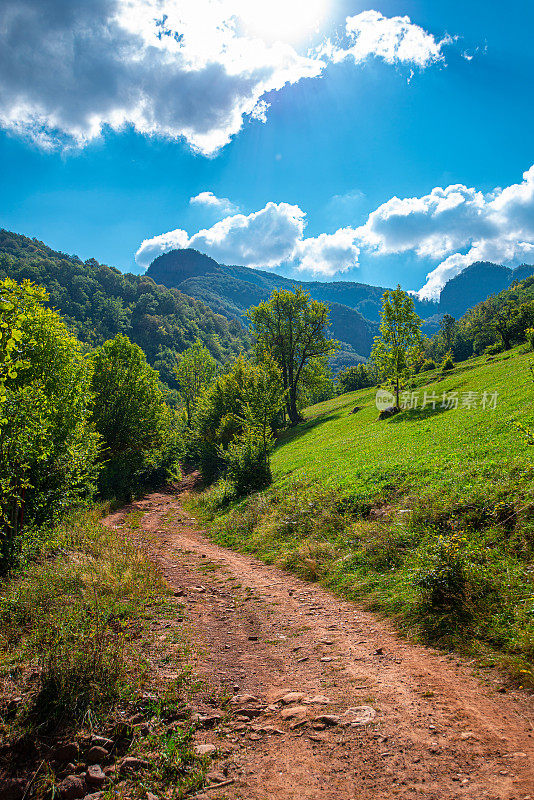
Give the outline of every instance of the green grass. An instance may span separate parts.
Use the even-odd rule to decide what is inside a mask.
[[[101,507],[78,509],[40,540],[41,552],[35,550],[21,571],[0,582],[0,737],[4,743],[0,759],[0,784],[15,772],[30,780],[39,766],[38,778],[27,785],[26,800],[50,800],[63,775],[62,766],[49,757],[56,741],[83,741],[88,732],[104,733],[114,740],[118,756],[125,754],[146,757],[149,768],[129,777],[121,785],[125,797],[144,798],[148,789],[180,798],[203,785],[206,764],[193,753],[195,725],[190,720],[189,698],[198,690],[184,659],[185,644],[180,638],[180,654],[173,650],[173,665],[179,670],[177,680],[166,683],[163,690],[148,654],[158,652],[163,660],[165,645],[155,638],[153,629],[161,615],[170,616],[181,611],[155,567],[131,541],[126,533],[110,529],[100,523]],[[142,708],[150,722],[151,734],[139,736],[128,718]],[[155,698],[150,708],[145,708],[147,695]],[[138,515],[132,514],[131,521],[138,528]],[[178,716],[182,721],[178,728],[172,722]]]
[[[374,401],[375,388],[347,394],[305,410],[306,422],[286,434],[273,454],[272,469],[277,481],[298,477],[321,482],[363,496],[374,497],[387,494],[390,487],[423,495],[470,498],[481,490],[487,492],[489,483],[497,490],[501,482],[507,483],[512,473],[520,483],[530,484],[534,454],[522,434],[511,425],[510,418],[515,417],[524,422],[534,421],[534,386],[529,370],[531,355],[517,349],[488,363],[482,358],[463,363],[437,382],[435,371],[416,376],[414,391],[418,391],[422,401],[424,392],[435,393],[439,399],[435,409],[407,411],[388,420],[379,421]],[[445,410],[440,407],[443,392],[484,392],[499,392],[496,411],[462,408]],[[362,409],[354,414],[349,413],[356,405]]]
[[[258,555],[268,563],[275,563],[394,618],[400,626],[422,639],[476,655],[484,663],[498,665],[523,685],[534,685],[534,589],[532,580],[534,559],[534,449],[511,419],[527,426],[534,424],[534,386],[529,367],[531,356],[520,348],[492,359],[473,359],[441,377],[435,370],[415,377],[413,391],[438,395],[437,408],[415,409],[380,422],[375,404],[375,388],[348,394],[305,410],[305,422],[281,436],[271,459],[275,481],[269,490],[236,502],[227,484],[221,482],[194,501],[196,512],[210,523],[211,535],[220,543]],[[463,392],[477,392],[480,401],[483,392],[498,393],[496,409],[461,408]],[[440,408],[443,393],[459,392],[460,408]]]

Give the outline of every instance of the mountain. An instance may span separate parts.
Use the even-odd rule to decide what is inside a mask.
[[[173,250],[160,256],[153,261],[146,272],[155,282],[174,287],[204,302],[215,311],[232,319],[244,320],[244,314],[252,306],[266,300],[274,289],[292,289],[297,282],[315,299],[328,302],[330,310],[331,335],[342,343],[344,363],[356,363],[369,355],[378,327],[380,300],[385,289],[362,284],[342,282],[344,287],[351,287],[345,294],[351,303],[342,303],[343,291],[339,291],[336,284],[294,281],[270,272],[239,266],[222,265],[194,250]],[[366,318],[358,309],[358,305],[368,309],[369,314]]]
[[[490,295],[497,294],[514,284],[534,274],[534,266],[522,265],[514,269],[489,262],[475,262],[445,284],[441,292],[439,306],[440,314],[448,313],[457,318],[462,317],[464,313],[477,304],[487,299]]]
[[[0,279],[10,277],[19,282],[26,279],[45,287],[50,296],[49,304],[60,311],[69,327],[81,341],[94,346],[122,332],[143,349],[150,364],[156,368],[165,382],[175,388],[173,370],[177,355],[199,338],[219,363],[224,364],[240,352],[250,350],[251,344],[247,333],[237,321],[216,313],[204,303],[176,289],[156,284],[151,277],[125,274],[114,268],[99,263],[93,259],[83,262],[78,257],[55,251],[39,241],[0,229]],[[195,275],[195,259],[185,256],[183,264],[184,273]],[[207,257],[202,257],[204,266]]]
[[[290,288],[297,283],[314,298],[329,304],[333,335],[361,356],[365,357],[369,355],[380,318],[381,302],[385,288],[356,282],[340,281],[329,282],[297,281],[270,272],[239,266],[222,265],[195,250],[172,250],[152,261],[146,273],[158,283],[175,287],[188,294],[201,300],[217,312],[230,318],[241,319],[248,308],[268,298],[273,289]],[[534,266],[522,265],[514,270],[491,262],[477,262],[446,283],[441,293],[439,303],[414,299],[416,311],[423,320],[423,332],[430,336],[438,329],[441,318],[446,312],[459,319],[467,310],[491,295],[499,292],[516,282],[534,274]]]

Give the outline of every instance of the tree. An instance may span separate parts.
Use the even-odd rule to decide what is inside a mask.
[[[0,283],[0,571],[4,571],[17,561],[23,547],[27,548],[30,542],[22,535],[28,527],[49,524],[80,497],[91,494],[94,489],[99,438],[90,421],[93,396],[90,388],[91,370],[80,344],[70,333],[58,314],[43,306],[48,298],[44,291],[26,281],[21,286],[8,279]]]
[[[280,370],[274,359],[268,358],[260,364],[249,363],[249,378],[244,397],[243,422],[245,427],[257,431],[262,445],[264,462],[267,462],[271,441],[271,429],[283,402],[284,394]]]
[[[456,319],[451,314],[445,314],[441,320],[440,331],[445,343],[446,351],[451,350],[454,337],[457,327]]]
[[[185,403],[188,427],[191,427],[192,416],[195,405],[202,391],[214,378],[217,366],[215,360],[198,339],[194,344],[182,353],[178,358],[178,362],[174,370],[180,393]]]
[[[242,416],[236,416],[236,420],[241,427],[241,432],[236,434],[229,443],[227,449],[219,448],[219,454],[226,465],[226,475],[238,495],[263,488],[271,482],[272,478],[269,455],[273,442],[272,428],[283,401],[284,392],[279,368],[272,358],[260,364],[246,362],[246,380],[242,401]]]
[[[93,368],[92,387],[95,398],[93,418],[96,429],[102,438],[101,460],[104,466],[100,481],[100,489],[105,494],[121,493],[127,495],[142,481],[174,474],[178,467],[177,460],[180,454],[180,426],[175,414],[165,404],[156,371],[149,366],[142,350],[121,333],[91,353]]]
[[[413,371],[413,367],[419,357],[422,348],[421,319],[416,315],[413,299],[398,286],[395,290],[388,290],[383,294],[381,317],[380,336],[375,338],[371,358],[374,363],[381,378],[385,378],[392,382],[395,391],[396,409],[401,405],[399,400],[401,381]]]
[[[219,474],[226,460],[223,452],[244,435],[253,432],[260,444],[258,451],[262,458],[266,458],[271,440],[271,432],[275,429],[284,395],[284,391],[279,368],[272,358],[257,364],[239,356],[233,363],[229,372],[219,376],[205,388],[198,401],[193,421],[194,425],[192,444],[195,458],[199,463],[204,480],[210,481]]]
[[[279,366],[286,395],[286,409],[291,425],[297,424],[301,419],[297,402],[299,388],[302,383],[304,371],[313,359],[333,354],[339,345],[333,340],[327,338],[326,333],[329,322],[328,306],[312,299],[300,287],[292,290],[274,290],[269,300],[249,310],[248,317],[252,324],[253,333],[258,359],[262,360],[269,354]]]

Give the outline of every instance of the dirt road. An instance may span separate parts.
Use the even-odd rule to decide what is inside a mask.
[[[219,729],[199,731],[199,742],[216,744],[220,755],[213,765],[228,785],[204,791],[207,798],[250,800],[373,800],[396,797],[441,800],[534,800],[534,718],[532,698],[500,692],[494,680],[477,678],[469,665],[444,654],[408,643],[397,636],[389,624],[313,584],[309,584],[254,559],[212,544],[180,504],[181,494],[192,486],[187,480],[178,489],[153,494],[106,519],[108,525],[122,527],[126,514],[136,508],[144,511],[137,535],[174,590],[184,592],[185,615],[194,647],[194,669],[212,685],[229,689],[231,713]]]

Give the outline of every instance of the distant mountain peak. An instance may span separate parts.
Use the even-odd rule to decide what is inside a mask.
[[[154,259],[147,270],[146,275],[150,277],[157,283],[171,287],[175,287],[187,279],[200,276],[219,271],[219,264],[213,259],[192,248],[176,249],[163,254]]]

